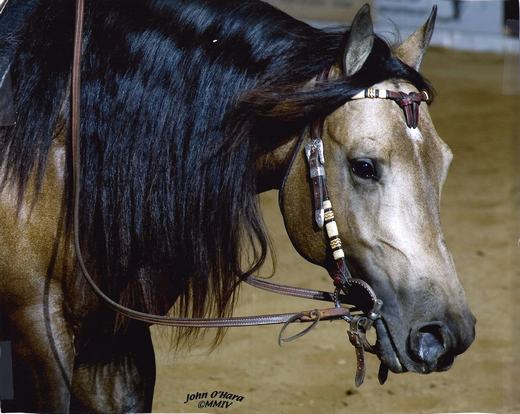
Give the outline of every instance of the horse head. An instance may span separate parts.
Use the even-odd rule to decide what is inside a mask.
[[[394,372],[412,371],[426,373],[449,369],[456,355],[465,351],[473,341],[475,319],[470,311],[441,227],[440,210],[441,192],[453,154],[436,132],[425,102],[419,104],[418,127],[408,126],[403,108],[389,99],[351,99],[326,117],[323,129],[325,164],[329,195],[335,210],[335,216],[349,265],[353,274],[369,283],[383,301],[382,322],[377,325],[379,357],[384,365]],[[289,236],[298,252],[313,263],[327,266],[327,246],[323,232],[314,224],[313,207],[309,187],[308,170],[301,141],[288,169],[281,192],[281,207]],[[368,7],[363,7],[356,17],[345,42],[342,62],[331,70],[330,77],[353,77],[363,68],[373,47],[374,35]],[[410,67],[418,70],[432,34],[435,18],[435,8],[426,23],[393,51],[394,56]],[[376,89],[408,93],[419,92],[413,85],[401,79],[388,79],[371,86]]]

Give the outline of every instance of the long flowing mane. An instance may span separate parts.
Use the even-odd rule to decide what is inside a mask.
[[[353,77],[322,82],[309,89],[307,83],[339,60],[345,37],[344,30],[317,30],[262,2],[250,0],[149,0],[87,1],[82,86],[82,244],[87,252],[88,262],[103,289],[121,303],[146,312],[165,313],[178,296],[178,314],[185,316],[229,315],[242,274],[256,270],[264,262],[269,245],[258,207],[255,168],[255,159],[298,132],[314,117],[329,114],[361,89],[390,78],[407,79],[421,89],[429,89],[427,82],[415,71],[392,56],[390,47],[379,37],[365,67]],[[16,183],[21,203],[31,176],[41,183],[49,150],[60,126],[68,124],[68,91],[72,54],[73,2],[69,1],[37,0],[9,3],[0,20],[0,71],[11,65],[18,120],[15,127],[0,128],[0,165],[6,166],[3,184]]]

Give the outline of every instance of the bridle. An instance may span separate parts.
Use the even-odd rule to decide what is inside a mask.
[[[261,289],[280,294],[302,298],[332,302],[334,307],[290,313],[222,318],[175,318],[141,312],[121,305],[106,295],[99,287],[90,275],[83,258],[80,242],[79,220],[81,181],[80,123],[80,88],[81,56],[84,13],[84,0],[76,0],[76,10],[72,78],[71,127],[73,186],[73,221],[74,245],[77,261],[86,280],[99,299],[115,311],[129,318],[147,323],[177,327],[213,328],[218,327],[236,327],[278,324],[283,324],[279,337],[279,343],[290,341],[305,334],[321,320],[330,320],[343,319],[348,323],[348,336],[356,351],[357,365],[355,382],[357,386],[362,384],[365,374],[364,351],[375,353],[375,348],[367,340],[366,333],[376,321],[381,321],[380,310],[383,304],[368,284],[361,279],[353,278],[349,271],[330,199],[328,193],[324,166],[325,160],[322,141],[323,119],[315,120],[310,129],[311,141],[304,147],[309,166],[315,212],[315,222],[320,229],[324,226],[332,257],[328,270],[336,289],[332,293],[277,284],[249,275],[245,276],[242,281]],[[429,98],[425,92],[406,94],[399,92],[366,89],[351,99],[374,98],[391,99],[397,102],[405,111],[407,126],[417,128],[418,108],[421,101],[425,101]],[[302,322],[312,324],[300,333],[288,338],[282,336],[286,327],[293,322]],[[348,303],[356,305],[349,308],[341,306]]]

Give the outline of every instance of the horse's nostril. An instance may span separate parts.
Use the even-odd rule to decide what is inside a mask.
[[[429,363],[435,362],[444,352],[444,343],[439,339],[438,335],[428,332],[420,333],[419,336],[418,357],[423,361]]]
[[[450,346],[449,341],[449,335],[445,326],[440,323],[434,323],[419,327],[413,331],[410,336],[410,347],[412,358],[418,362],[425,364],[430,371],[442,369],[443,362],[439,363],[442,358],[448,351]]]

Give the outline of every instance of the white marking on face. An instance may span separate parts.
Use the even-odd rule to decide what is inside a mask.
[[[421,141],[423,140],[423,136],[419,129],[420,128],[408,128],[407,126],[406,130],[409,137],[414,141]]]

